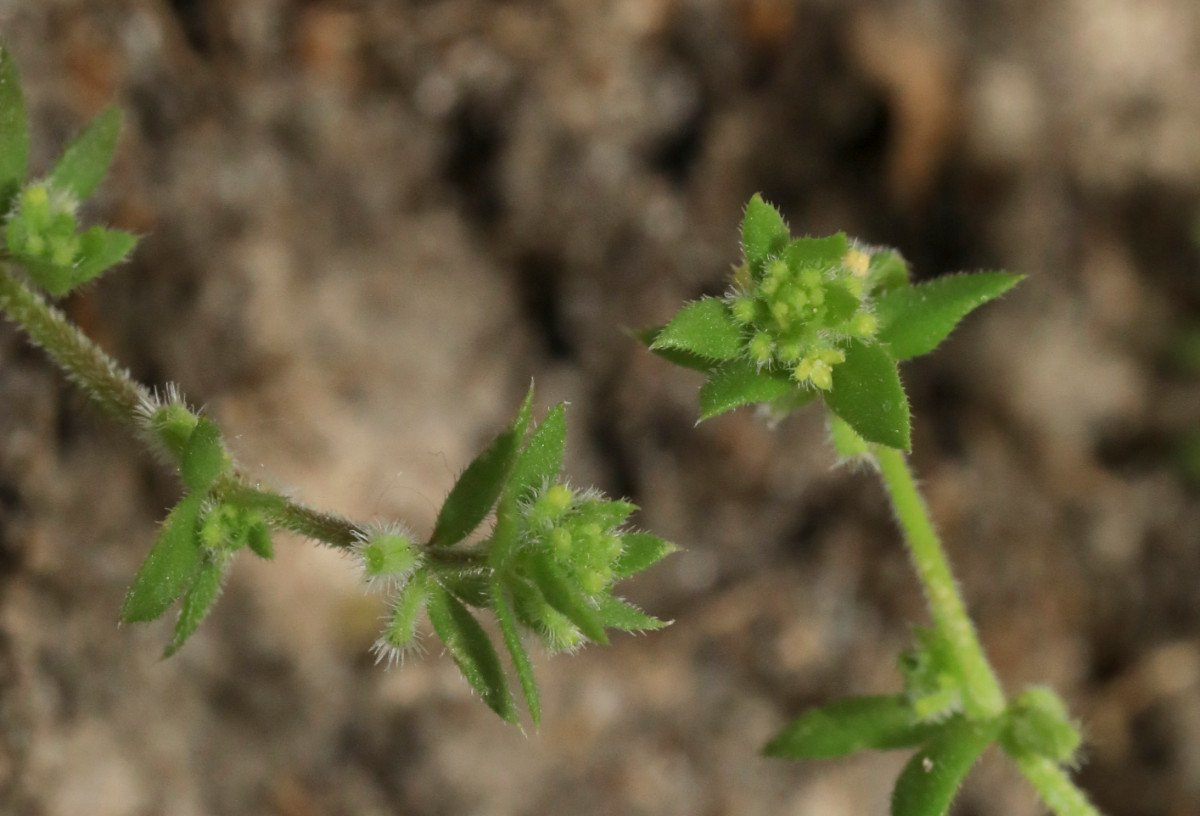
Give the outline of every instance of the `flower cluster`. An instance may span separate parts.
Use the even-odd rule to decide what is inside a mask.
[[[637,632],[666,625],[612,594],[615,583],[652,565],[676,548],[662,539],[625,527],[636,506],[628,502],[607,500],[596,490],[576,490],[561,480],[565,434],[564,405],[556,406],[538,426],[530,428],[531,390],[515,422],[466,468],[447,497],[429,540],[420,545],[409,531],[390,524],[361,532],[355,551],[367,582],[390,590],[389,615],[373,649],[378,661],[393,664],[418,645],[418,623],[426,611],[436,634],[482,699],[505,719],[515,720],[515,707],[498,653],[473,610],[488,610],[494,615],[535,726],[539,720],[539,704],[530,661],[521,638],[522,630],[532,633],[550,652],[574,649],[588,641],[607,643],[606,628]],[[467,540],[489,514],[496,518],[490,533],[472,543]]]
[[[706,373],[700,396],[702,420],[748,404],[765,403],[778,418],[820,397],[856,448],[869,442],[907,451],[910,445],[909,408],[897,368],[898,362],[932,351],[968,312],[1011,288],[1020,276],[995,273],[950,276],[914,286],[910,283],[907,264],[896,251],[853,243],[844,235],[792,238],[780,212],[756,195],[748,202],[742,227],[743,263],[736,269],[731,290],[724,298],[704,298],[690,303],[667,324],[638,334],[652,351],[671,361]]]
[[[798,384],[808,383],[826,392],[832,387],[832,368],[846,360],[841,346],[850,338],[873,338],[879,323],[872,313],[869,299],[865,298],[870,256],[858,249],[847,247],[835,261],[831,256],[847,244],[843,235],[817,242],[793,243],[763,264],[762,273],[756,279],[747,263],[736,277],[734,293],[728,299],[733,317],[745,328],[748,355],[761,366],[784,368]],[[811,251],[815,243],[821,252]]]

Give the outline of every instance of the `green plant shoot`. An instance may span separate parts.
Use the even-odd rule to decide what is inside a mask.
[[[538,639],[550,650],[572,650],[590,641],[607,643],[607,630],[641,631],[667,625],[614,595],[615,583],[655,564],[675,549],[670,543],[627,525],[634,505],[568,486],[562,476],[566,430],[564,405],[554,407],[540,424],[532,424],[532,386],[512,423],[463,472],[446,499],[426,542],[398,523],[358,523],[309,508],[250,481],[239,468],[214,421],[191,408],[171,384],[161,396],[140,385],[34,290],[62,298],[126,258],[138,241],[134,235],[97,226],[81,231],[76,219],[77,207],[97,189],[113,161],[120,130],[119,109],[107,108],[72,141],[44,178],[28,180],[29,135],[17,69],[8,50],[0,47],[0,206],[4,214],[4,244],[0,252],[0,309],[106,413],[124,423],[179,474],[185,493],[169,513],[119,610],[122,623],[154,621],[178,603],[180,612],[164,656],[175,654],[195,632],[215,602],[236,554],[244,549],[265,560],[274,557],[272,534],[285,529],[355,554],[367,584],[390,594],[389,619],[373,650],[390,665],[416,644],[420,615],[426,611],[435,633],[479,697],[504,720],[518,722],[517,710],[500,653],[479,618],[488,611],[495,615],[532,724],[540,725],[541,709],[525,639]],[[496,521],[488,533],[478,529],[493,514]]]
[[[746,207],[741,236],[744,257],[725,296],[692,302],[665,325],[636,334],[652,351],[673,363],[704,372],[699,398],[702,421],[747,404],[764,404],[776,420],[815,401],[826,406],[834,446],[841,458],[871,460],[888,491],[912,561],[930,607],[932,627],[916,630],[916,645],[899,659],[905,690],[900,695],[849,698],[809,712],[787,726],[764,747],[768,756],[808,759],[835,757],[863,750],[918,749],[897,781],[892,802],[893,816],[943,816],[970,768],[988,746],[997,742],[1060,816],[1095,816],[1096,812],[1063,771],[1075,758],[1081,738],[1059,697],[1047,689],[1027,689],[1009,703],[982,649],[904,454],[911,447],[909,403],[899,376],[898,363],[935,350],[969,312],[1011,289],[1022,277],[999,272],[955,275],[913,285],[904,259],[894,250],[866,246],[839,234],[823,238],[792,238],[781,214],[756,193]]]

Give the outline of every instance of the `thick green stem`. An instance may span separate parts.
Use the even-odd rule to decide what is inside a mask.
[[[1031,783],[1044,801],[1057,816],[1101,816],[1100,812],[1089,802],[1086,796],[1070,779],[1066,771],[1056,763],[1048,758],[1037,756],[1012,756],[1023,774]]]
[[[935,626],[948,642],[958,663],[964,683],[964,706],[968,715],[980,719],[991,719],[1003,713],[1006,703],[1002,689],[981,647],[952,575],[939,538],[930,521],[927,508],[919,492],[903,451],[876,445],[875,452],[882,477],[891,499],[914,565],[928,601]]]

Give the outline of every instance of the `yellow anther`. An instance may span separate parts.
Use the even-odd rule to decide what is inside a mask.
[[[842,259],[842,263],[856,278],[865,278],[869,270],[870,259],[868,255],[856,249],[850,249]]]
[[[811,373],[809,378],[817,388],[827,391],[832,387],[832,367],[827,363],[821,360],[818,360],[813,363]]]

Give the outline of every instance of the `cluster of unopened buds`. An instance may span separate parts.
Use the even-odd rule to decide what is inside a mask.
[[[761,279],[756,281],[745,263],[735,274],[734,291],[729,300],[732,315],[746,330],[748,355],[761,366],[787,370],[798,384],[810,384],[824,391],[831,389],[833,367],[845,361],[845,353],[839,346],[851,338],[866,339],[874,336],[878,328],[878,322],[864,296],[870,256],[857,248],[850,248],[835,265],[812,266],[802,255],[787,252],[790,247],[765,263]]]

